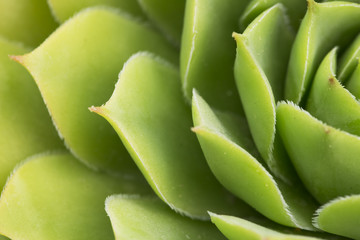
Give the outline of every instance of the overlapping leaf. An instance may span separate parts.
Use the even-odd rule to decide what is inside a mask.
[[[48,6],[46,0],[0,0],[0,14],[1,18],[0,25],[0,34],[11,41],[23,42],[26,45],[32,47],[38,46],[58,25],[52,17]]]
[[[197,220],[192,220],[189,218],[181,216],[172,211],[157,198],[142,198],[138,196],[118,195],[109,197],[106,201],[106,210],[111,220],[115,235],[116,240],[141,239],[153,240],[166,239],[176,240],[191,239],[215,240],[226,239],[215,229],[217,228],[210,223]]]
[[[195,93],[193,97],[193,115],[195,128],[193,129],[196,133],[199,139],[200,143],[209,165],[214,174],[221,183],[229,190],[267,217],[281,224],[306,229],[313,229],[311,222],[311,218],[316,206],[307,195],[307,193],[299,186],[290,186],[280,180],[274,179],[268,171],[248,152],[244,148],[243,143],[245,141],[228,134],[236,131],[235,124],[226,126],[222,125],[221,121],[212,111],[206,103]],[[246,137],[239,132],[238,137],[242,138]],[[241,122],[236,123],[241,125]]]
[[[314,219],[314,223],[318,228],[328,232],[356,239],[360,239],[360,229],[358,228],[358,224],[360,220],[360,199],[359,195],[355,195],[351,196],[348,196],[335,199],[323,206],[317,211],[317,215]]]
[[[7,183],[0,200],[0,233],[14,240],[20,239],[35,240],[64,239],[83,240],[113,239],[113,234],[109,220],[104,210],[104,201],[107,196],[116,193],[127,193],[150,194],[150,189],[143,180],[134,179],[124,176],[111,176],[101,173],[97,173],[90,170],[69,154],[65,153],[47,154],[35,156],[29,159],[16,169]]]
[[[15,62],[10,60],[7,54],[22,54],[28,50],[18,43],[10,42],[0,37],[0,107],[1,111],[0,118],[0,188],[1,191],[13,168],[22,160],[31,155],[45,151],[52,150],[63,149],[63,145],[59,138],[46,109],[45,105],[35,84],[28,73],[19,65]]]
[[[68,0],[47,0],[53,14],[56,20],[61,23],[65,22],[68,19],[73,16],[78,12],[86,8],[96,6],[107,6],[115,8],[132,15],[135,17],[143,18],[144,16],[137,1],[135,0],[131,1],[127,0],[78,0],[74,1]]]
[[[172,61],[177,62],[177,54],[162,36],[138,22],[113,10],[106,8],[92,8],[82,12],[64,24],[55,32],[39,47],[32,52],[17,58],[32,74],[41,92],[56,125],[66,144],[74,155],[89,166],[110,171],[117,171],[124,169],[131,171],[133,165],[125,149],[113,129],[98,116],[90,113],[87,108],[94,104],[102,104],[111,94],[117,75],[123,64],[131,54],[141,50],[151,50]]]
[[[241,25],[244,30],[257,16],[258,16],[264,11],[269,8],[279,3],[283,4],[286,8],[288,12],[288,17],[290,17],[291,23],[294,29],[297,29],[300,24],[303,17],[306,11],[306,1],[300,0],[290,0],[292,1],[284,0],[253,0],[248,4],[241,17]]]
[[[174,0],[170,1],[156,0],[138,0],[141,7],[148,17],[156,25],[174,44],[178,46],[180,44],[184,18],[184,13],[186,0]]]
[[[305,233],[301,233],[304,235],[295,234],[295,231],[292,232],[288,229],[283,228],[283,232],[276,231],[256,224],[249,221],[231,216],[218,215],[212,213],[211,216],[212,221],[229,240],[236,240],[240,239],[253,240],[261,240],[265,239],[270,240],[308,240],[333,239],[338,239],[335,237],[323,236],[317,237],[313,237],[310,235],[321,235],[319,234],[311,233],[307,233],[307,234],[311,236],[305,236]]]
[[[181,90],[181,85],[177,69],[165,61],[148,54],[139,54],[132,57],[126,64],[120,75],[114,93],[108,102],[104,106],[91,109],[106,118],[118,133],[123,142],[140,169],[158,196],[174,210],[191,217],[204,219],[208,219],[207,210],[214,209],[223,212],[236,212],[236,206],[233,202],[232,198],[215,179],[207,165],[195,136],[189,131],[191,126],[191,110],[184,100]],[[245,205],[244,210],[248,211]]]
[[[301,24],[294,43],[289,63],[289,70],[287,74],[287,79],[285,89],[285,98],[299,104],[309,87],[318,66],[325,55],[336,45],[345,46],[358,34],[360,27],[360,8],[359,4],[344,2],[339,2],[317,3],[313,0],[309,0],[308,10]]]
[[[284,142],[287,151],[302,181],[310,192],[319,202],[324,203],[337,197],[352,194],[360,193],[360,183],[358,179],[360,172],[359,158],[360,154],[360,137],[338,130],[323,123],[313,117],[307,112],[292,104],[280,103],[277,108],[278,124],[279,132]]]
[[[235,90],[235,86],[233,72],[233,64],[235,57],[233,51],[235,45],[231,38],[231,33],[238,29],[238,19],[248,0],[240,1],[236,0],[226,1],[211,0],[207,1],[195,0],[188,0],[186,4],[184,27],[181,45],[181,55],[180,68],[184,94],[190,102],[193,87],[197,89],[201,95],[205,97],[211,104],[220,109],[228,109],[239,113],[241,107],[238,94]]]
[[[358,99],[360,99],[360,58],[357,62],[357,65],[354,71],[349,80],[348,80],[346,84],[346,88]]]
[[[251,132],[257,147],[261,155],[272,171],[279,177],[287,181],[293,181],[295,175],[280,140],[276,136],[276,125],[275,101],[283,99],[283,82],[285,78],[287,64],[293,39],[293,35],[288,26],[283,6],[278,4],[259,15],[248,27],[243,34],[235,34],[233,35],[237,43],[237,52],[235,64],[235,77],[238,89]],[[277,61],[273,61],[274,56],[277,56]]]
[[[336,77],[336,49],[333,49],[326,57],[321,64],[314,79],[314,82],[311,89],[307,103],[306,108],[313,116],[336,128],[338,128],[352,134],[360,136],[360,105],[353,95],[343,87]]]

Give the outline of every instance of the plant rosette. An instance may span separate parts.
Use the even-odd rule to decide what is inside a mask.
[[[2,190],[0,200],[0,239],[23,240],[90,239],[216,239],[273,240],[360,239],[360,0],[337,1],[293,0],[211,0],[137,1],[117,0],[12,0],[0,0],[0,186]]]

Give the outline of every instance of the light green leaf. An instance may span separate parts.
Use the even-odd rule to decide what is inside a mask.
[[[49,150],[64,149],[63,145],[52,123],[36,85],[31,78],[27,71],[15,62],[10,60],[8,54],[22,54],[27,51],[23,46],[6,40],[0,37],[0,110],[1,108],[0,120],[0,192],[2,190],[7,178],[15,166],[21,161],[30,155]]]
[[[298,32],[293,46],[289,64],[289,67],[285,89],[285,98],[299,104],[309,87],[314,76],[316,70],[321,61],[330,50],[336,45],[345,46],[359,33],[360,27],[360,4],[345,2],[337,2],[317,3],[313,0],[308,0],[308,10],[305,17],[302,22]]]
[[[360,230],[359,226],[360,218],[360,195],[352,195],[354,196],[341,197],[333,200],[321,207],[316,213],[317,216],[314,219],[314,224],[320,229],[331,233],[340,235],[348,237],[355,239],[360,239]]]
[[[233,73],[233,63],[235,59],[234,52],[235,45],[231,38],[232,32],[238,29],[238,20],[248,0],[228,0],[230,1],[214,0],[203,1],[197,0],[188,0],[186,4],[184,27],[182,38],[180,66],[183,89],[186,97],[190,103],[193,88],[197,89],[201,95],[205,97],[214,107],[221,109],[225,109],[237,112],[241,112],[241,105],[238,94],[235,90],[236,88]]]
[[[360,193],[360,183],[358,180],[360,172],[359,158],[360,154],[360,138],[345,132],[338,130],[327,125],[312,117],[309,113],[290,103],[280,103],[277,108],[278,128],[281,137],[298,174],[306,187],[311,193],[320,203],[324,203],[339,196]]]
[[[46,154],[35,156],[27,160],[15,170],[7,183],[0,200],[0,233],[12,239],[41,240],[61,240],[65,239],[72,240],[86,240],[113,239],[113,234],[109,220],[104,209],[104,201],[108,195],[116,193],[129,193],[148,194],[150,189],[143,179],[139,180],[130,176],[111,176],[90,170],[80,163],[72,156],[66,153]]]
[[[285,79],[287,64],[293,39],[293,35],[288,26],[284,8],[281,4],[277,4],[260,15],[250,24],[243,34],[233,34],[237,44],[237,52],[235,64],[235,77],[238,89],[251,132],[257,147],[263,158],[275,175],[290,182],[294,177],[293,170],[281,143],[276,139],[276,128],[275,99],[280,100],[283,96],[283,83]],[[273,60],[276,55],[277,61]],[[273,143],[277,140],[277,144]]]
[[[0,14],[1,18],[0,25],[0,35],[1,35],[12,41],[22,42],[29,46],[33,46],[34,47],[41,43],[57,26],[57,24],[51,15],[49,8],[47,4],[46,0],[0,0]]]
[[[219,229],[229,240],[238,240],[242,239],[251,240],[304,240],[319,240],[324,238],[311,237],[309,236],[304,236],[292,233],[285,233],[273,230],[256,224],[251,222],[244,219],[238,218],[232,216],[218,215],[211,212],[211,220]]]
[[[86,8],[94,6],[107,6],[115,8],[130,14],[136,17],[145,18],[139,5],[136,0],[78,0],[74,1],[68,0],[47,0],[48,3],[54,16],[58,22],[62,23],[74,15],[78,12]]]
[[[180,45],[181,37],[183,26],[185,6],[186,0],[174,0],[170,1],[156,0],[138,0],[141,7],[150,20],[176,45]]]
[[[356,67],[350,78],[347,82],[346,84],[346,88],[358,99],[360,99],[360,59],[359,59]]]
[[[327,55],[321,64],[314,79],[314,81],[308,99],[306,108],[313,116],[331,126],[345,131],[355,135],[360,135],[360,104],[351,93],[344,88],[336,78],[335,71],[336,73],[336,47]]]
[[[217,229],[210,223],[192,219],[179,215],[172,211],[157,198],[142,198],[138,196],[118,195],[114,195],[106,199],[106,210],[111,220],[116,240],[142,239],[151,240],[167,239],[168,240],[201,239],[206,240],[225,239]]]
[[[359,34],[352,44],[346,49],[346,52],[342,55],[339,63],[338,78],[340,82],[344,82],[350,77],[352,73],[355,69],[358,63],[358,61],[360,57],[360,34]]]
[[[144,25],[108,8],[93,8],[84,11],[65,23],[44,42],[41,46],[30,53],[17,58],[30,72],[38,85],[55,123],[72,153],[83,162],[92,167],[113,171],[126,170],[131,171],[136,168],[118,137],[109,124],[99,117],[89,112],[88,107],[92,105],[100,105],[110,97],[119,72],[127,58],[137,51],[144,50],[153,51],[175,62],[177,61],[177,55],[165,39]]]
[[[191,217],[204,219],[208,219],[207,210],[216,209],[222,212],[233,212],[235,207],[230,196],[215,179],[207,165],[195,135],[190,131],[191,125],[191,110],[184,100],[181,90],[181,83],[177,69],[161,59],[145,53],[133,56],[126,64],[120,75],[113,95],[105,105],[99,108],[91,108],[96,112],[108,120],[117,132],[136,163],[158,196],[174,210]]]
[[[243,143],[232,137],[227,135],[227,132],[234,132],[235,129],[230,129],[224,130],[226,126],[222,125],[220,121],[201,97],[195,93],[193,97],[193,117],[195,126],[193,130],[197,135],[208,163],[212,171],[219,181],[230,191],[265,216],[276,222],[287,226],[291,226],[306,229],[313,229],[311,222],[311,217],[316,207],[307,194],[302,188],[300,184],[293,186],[288,185],[281,181],[274,179],[268,171],[249,153],[239,144]]]
[[[284,5],[288,13],[288,17],[290,18],[290,22],[293,28],[296,29],[300,26],[301,20],[305,14],[306,10],[306,1],[302,0],[252,0],[248,5],[245,10],[240,19],[241,27],[244,29],[257,17],[264,11],[269,8],[279,3]]]

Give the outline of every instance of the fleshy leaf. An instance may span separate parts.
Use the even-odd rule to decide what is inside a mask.
[[[114,193],[143,194],[148,194],[151,190],[143,179],[133,179],[129,176],[124,177],[120,176],[112,177],[106,174],[94,172],[80,163],[72,156],[66,153],[48,154],[35,156],[29,159],[16,169],[7,183],[0,200],[0,233],[12,239],[43,240],[69,239],[70,240],[113,239],[113,234],[109,220],[104,209],[104,202],[107,196]]]
[[[335,74],[336,70],[336,49],[333,49],[325,58],[321,64],[314,79],[314,81],[308,98],[306,110],[315,117],[320,120],[331,126],[345,131],[355,135],[360,135],[360,105],[359,103],[350,92],[345,89],[336,78]]]
[[[324,238],[311,237],[307,236],[298,235],[288,233],[284,233],[267,228],[251,222],[243,219],[230,216],[219,215],[211,213],[211,220],[219,229],[229,240],[237,240],[241,239],[252,240],[265,240],[263,239],[270,240],[319,240]]]
[[[283,96],[283,82],[285,79],[287,63],[289,56],[292,42],[294,37],[288,26],[283,6],[279,4],[267,10],[260,15],[250,24],[243,34],[233,34],[237,44],[237,51],[235,65],[235,77],[237,86],[253,138],[257,147],[263,158],[275,175],[290,182],[294,177],[293,170],[281,143],[274,144],[276,133],[276,119],[275,100],[281,100]],[[275,55],[277,58],[276,62],[273,60]]]
[[[193,97],[193,117],[195,126],[193,130],[197,135],[208,163],[212,171],[219,181],[230,191],[243,200],[262,214],[274,221],[287,226],[291,226],[306,229],[313,229],[311,222],[311,217],[316,208],[314,204],[300,186],[290,186],[279,180],[275,180],[267,170],[250,154],[241,146],[241,142],[226,134],[228,132],[233,132],[233,129],[224,130],[225,126],[223,126],[219,120],[206,103],[200,96],[195,93]]]
[[[277,108],[278,124],[278,129],[284,143],[286,149],[289,154],[295,168],[306,187],[310,192],[320,203],[324,203],[339,196],[360,193],[360,183],[358,180],[360,173],[359,157],[360,155],[360,138],[329,126],[312,117],[309,113],[290,103],[280,103]]]
[[[88,107],[94,104],[102,104],[110,97],[118,74],[124,62],[134,53],[141,50],[148,50],[153,51],[176,62],[177,56],[173,49],[165,39],[144,25],[108,8],[93,8],[84,11],[65,23],[44,42],[41,46],[30,53],[18,58],[21,63],[30,71],[39,87],[43,97],[54,120],[67,145],[74,155],[89,166],[112,171],[136,169],[134,165],[118,137],[110,125],[101,118],[89,112]]]
[[[136,17],[142,17],[143,19],[143,14],[137,0],[79,0],[73,1],[69,0],[47,0],[52,12],[54,16],[58,22],[62,23],[83,9],[94,6],[107,6],[115,8],[128,13]]]
[[[359,226],[360,218],[360,195],[355,195],[353,196],[341,197],[333,200],[321,207],[316,213],[317,215],[314,219],[314,223],[318,228],[327,232],[344,236],[349,237],[355,239],[360,239],[360,230]]]
[[[170,1],[156,0],[138,0],[139,4],[150,20],[173,42],[177,45],[180,44],[184,18],[184,13],[186,0],[174,0]]]
[[[235,90],[236,88],[233,73],[233,63],[235,59],[234,52],[235,45],[231,38],[231,33],[238,28],[238,20],[248,0],[228,0],[230,1],[214,0],[203,1],[197,0],[188,0],[186,4],[184,27],[182,38],[181,51],[180,68],[183,90],[186,97],[190,103],[193,88],[197,89],[201,95],[205,97],[213,106],[219,109],[225,109],[237,112],[241,112],[241,105],[238,94]]]
[[[7,178],[15,166],[21,161],[27,157],[34,154],[49,150],[63,149],[64,147],[52,123],[45,106],[41,98],[39,91],[27,71],[15,62],[10,60],[7,54],[22,54],[28,50],[18,44],[12,43],[0,37],[0,110],[1,108],[0,120],[0,192],[2,190]]]
[[[358,99],[360,99],[360,60],[359,58],[358,63],[353,73],[350,78],[347,82],[346,84],[346,88]]]
[[[298,32],[293,46],[289,64],[289,68],[285,88],[285,98],[299,104],[310,85],[316,70],[321,61],[325,56],[335,45],[346,46],[358,33],[360,29],[360,4],[345,2],[335,2],[317,3],[313,0],[308,0],[308,10],[302,22]]]
[[[118,195],[114,195],[106,199],[106,210],[110,218],[115,235],[115,240],[143,239],[150,240],[169,239],[173,240],[196,239],[210,240],[221,239],[225,239],[215,227],[210,223],[191,219],[177,214],[170,209],[157,198],[142,198],[138,196]]]
[[[269,8],[279,3],[283,4],[287,10],[288,14],[287,14],[290,18],[290,22],[293,28],[296,29],[300,26],[301,20],[305,14],[306,10],[306,1],[302,0],[290,0],[292,1],[286,0],[252,0],[248,5],[245,10],[241,17],[241,27],[244,29],[258,16],[264,11]]]
[[[145,53],[133,56],[126,64],[120,75],[113,95],[105,105],[99,108],[91,108],[96,112],[108,120],[117,132],[140,169],[158,196],[174,210],[191,217],[204,219],[208,218],[207,209],[218,209],[223,212],[234,212],[234,205],[230,196],[215,179],[207,165],[195,135],[190,131],[191,125],[191,110],[184,100],[181,90],[181,84],[178,70],[163,60]]]
[[[48,6],[46,0],[0,0],[0,14],[1,18],[0,25],[0,35],[4,36],[8,39],[12,41],[22,42],[29,46],[37,46],[58,26],[52,16]]]
[[[340,82],[344,82],[350,77],[352,73],[355,69],[358,63],[358,61],[360,57],[360,34],[359,34],[352,44],[346,49],[346,51],[341,58],[339,64],[339,72],[338,77]]]

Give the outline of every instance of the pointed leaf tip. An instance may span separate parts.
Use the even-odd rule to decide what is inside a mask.
[[[8,55],[8,56],[10,59],[19,63],[22,65],[24,65],[24,61],[23,56],[19,55]]]

